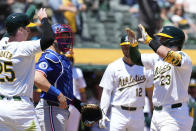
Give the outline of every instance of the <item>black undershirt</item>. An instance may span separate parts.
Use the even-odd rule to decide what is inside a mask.
[[[49,23],[47,18],[43,18],[41,21],[42,25],[41,27],[42,29],[42,33],[40,43],[42,51],[46,49],[50,46],[51,46],[53,42],[55,39],[54,34],[51,28],[51,25]]]

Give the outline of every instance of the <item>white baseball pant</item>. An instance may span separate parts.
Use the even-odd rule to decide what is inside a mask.
[[[78,131],[79,124],[80,120],[80,116],[81,116],[79,111],[72,105],[70,105],[69,108],[70,114],[67,125],[67,131]]]
[[[192,126],[193,122],[193,118],[189,116],[189,112],[188,105],[185,103],[183,103],[181,107],[175,108],[171,108],[171,105],[165,106],[163,106],[163,109],[159,111],[155,110],[154,109],[153,113],[150,130],[153,131],[191,131]]]
[[[43,99],[40,99],[40,100],[37,106],[36,107],[36,112],[41,128],[42,131],[66,131],[66,128],[69,115],[69,111],[64,109],[60,109],[59,107],[55,106],[49,106],[47,102]]]
[[[110,126],[110,131],[143,131],[144,129],[144,116],[143,109],[142,107],[137,109],[138,110],[133,111],[125,110],[121,109],[121,107],[112,107],[111,111]]]
[[[10,98],[4,97],[4,98],[0,100],[0,130],[3,131],[21,131],[33,129],[36,131],[41,131],[36,115],[33,103],[31,101],[28,97],[19,97],[22,99],[18,100],[17,100],[12,97]]]

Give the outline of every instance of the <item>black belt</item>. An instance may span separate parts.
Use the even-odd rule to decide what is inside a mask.
[[[59,106],[59,104],[55,102],[49,101],[47,101],[47,104],[51,106]]]
[[[134,111],[138,108],[134,107],[131,107],[121,106],[121,109],[130,111]]]
[[[0,100],[3,100],[5,98],[8,100],[14,99],[16,101],[21,101],[21,97],[19,96],[5,97],[7,96],[0,95]]]
[[[171,108],[177,108],[182,106],[182,103],[178,103],[177,104],[173,104],[172,103]],[[154,109],[158,111],[162,110],[163,108],[163,106],[154,106]]]

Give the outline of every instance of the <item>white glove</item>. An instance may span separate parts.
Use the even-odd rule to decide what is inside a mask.
[[[146,44],[149,44],[152,39],[145,30],[146,29],[142,26],[144,25],[139,24],[138,26],[142,35],[142,39],[141,37],[138,41],[142,42]]]
[[[110,121],[108,117],[105,115],[103,115],[103,117],[99,122],[99,128],[106,128],[105,122],[108,121]]]

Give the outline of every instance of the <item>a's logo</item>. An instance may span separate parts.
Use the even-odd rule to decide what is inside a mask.
[[[128,41],[128,36],[126,36],[125,39],[125,41]]]
[[[39,68],[44,69],[44,70],[48,68],[48,64],[46,62],[42,62],[39,64]]]
[[[121,91],[125,89],[126,88],[132,87],[136,85],[138,85],[145,82],[146,78],[145,75],[138,75],[134,76],[134,77],[130,75],[129,77],[121,78],[119,80],[119,90]]]
[[[159,66],[161,67],[156,67],[154,71],[154,80],[158,79],[160,77],[165,73],[171,70],[171,67],[168,63],[167,65]]]

